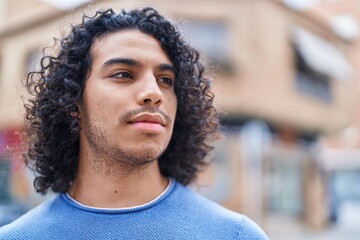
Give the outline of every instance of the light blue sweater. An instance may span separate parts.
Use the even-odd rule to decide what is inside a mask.
[[[156,199],[144,205],[128,208],[115,209],[93,208],[80,204],[66,194],[59,194],[54,198],[40,205],[10,224],[0,228],[0,240],[21,239],[31,240],[52,239],[60,240],[67,239],[167,239],[222,239],[268,239],[262,230],[252,221],[243,215],[228,210],[216,204],[172,180],[166,190]]]

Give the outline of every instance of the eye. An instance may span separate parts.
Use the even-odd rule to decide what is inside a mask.
[[[158,81],[162,84],[163,84],[167,87],[172,87],[174,83],[174,80],[172,78],[166,77],[160,77],[162,78],[158,78]]]
[[[123,71],[121,72],[117,72],[113,74],[110,75],[111,78],[117,78],[115,79],[122,78],[128,78],[132,79],[133,78],[131,74],[129,72]]]

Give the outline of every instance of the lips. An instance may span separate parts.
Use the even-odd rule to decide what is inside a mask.
[[[164,127],[165,127],[166,123],[165,119],[159,114],[141,113],[132,118],[129,122],[130,124],[139,123],[146,123],[155,124],[159,124]]]

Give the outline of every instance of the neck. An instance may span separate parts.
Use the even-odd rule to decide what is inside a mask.
[[[90,162],[94,162],[88,154],[84,154],[80,152],[79,165],[77,175],[71,187],[68,192],[70,196],[82,204],[93,207],[110,208],[119,208],[130,207],[144,204],[149,202],[154,199],[163,192],[168,184],[168,180],[160,174],[160,172],[157,160],[151,162],[139,170],[128,171],[124,168],[123,172],[120,168],[116,168],[116,172],[108,173],[106,167],[98,168],[94,168]]]

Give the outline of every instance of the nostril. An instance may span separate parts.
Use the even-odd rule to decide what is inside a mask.
[[[139,104],[144,105],[156,105],[156,106],[161,104],[163,100],[163,96],[161,94],[145,93],[141,95],[143,96],[139,96]]]

